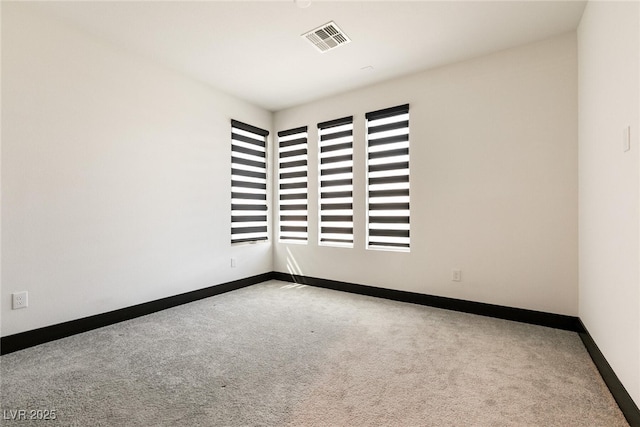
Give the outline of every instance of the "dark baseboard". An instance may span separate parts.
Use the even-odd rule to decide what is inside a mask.
[[[579,318],[570,316],[536,311],[450,298],[382,288],[318,278],[274,272],[274,279],[343,291],[376,297],[457,311],[549,327],[576,332],[583,332],[584,330]]]
[[[581,339],[604,381],[631,427],[640,427],[640,410],[631,397],[613,370],[584,325],[582,325],[583,332],[578,333]]]
[[[273,279],[296,283],[382,298],[469,313],[572,331],[578,333],[602,377],[631,427],[640,427],[640,411],[597,346],[579,318],[575,317],[495,305],[395,290],[311,277],[274,272]]]
[[[640,411],[578,317],[569,316],[456,299],[382,288],[331,280],[278,272],[271,272],[262,274],[125,308],[0,338],[0,354],[7,354],[58,339],[81,333],[180,305],[274,279],[376,297],[457,311],[572,331],[578,333],[602,377],[631,427],[640,427]]]
[[[231,291],[273,279],[273,272],[266,273],[189,292],[128,307],[79,319],[7,336],[0,339],[0,354],[6,354],[48,342],[113,324],[205,298]]]

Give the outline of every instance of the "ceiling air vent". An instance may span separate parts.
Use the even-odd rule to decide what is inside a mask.
[[[318,50],[323,53],[336,48],[347,43],[351,42],[348,36],[332,21],[302,35],[305,38]]]

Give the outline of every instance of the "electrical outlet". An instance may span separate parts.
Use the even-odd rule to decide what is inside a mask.
[[[453,281],[460,282],[462,279],[462,271],[459,269],[454,269],[452,270],[451,279]]]
[[[231,267],[234,268],[237,266],[237,259],[232,257],[231,260]]]
[[[20,292],[12,293],[12,307],[14,310],[17,309],[26,308],[28,305],[28,293],[27,291],[24,291]]]

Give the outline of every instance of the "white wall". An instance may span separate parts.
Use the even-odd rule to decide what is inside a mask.
[[[310,241],[308,245],[275,244],[275,270],[362,284],[577,316],[577,77],[576,36],[572,33],[544,41],[399,79],[276,113],[275,131],[306,125],[310,126]],[[365,161],[364,116],[366,112],[410,102],[411,128],[411,253],[365,251]],[[354,149],[355,247],[351,249],[318,246],[316,123],[354,114]],[[456,284],[450,281],[451,268],[462,268],[464,281]]]
[[[271,129],[272,114],[133,55],[56,22],[24,13],[20,4],[2,2],[2,336],[7,335],[272,271],[272,244],[230,247],[230,118]],[[11,292],[29,290],[29,308],[11,311]],[[230,268],[230,256],[238,257],[238,268]]]
[[[640,405],[640,225],[639,195],[640,191],[639,152],[640,46],[639,4],[635,2],[589,2],[586,8],[578,30],[579,74],[579,252],[579,315],[606,358],[637,404]],[[631,125],[632,149],[626,153],[622,149],[623,128]]]
[[[3,206],[2,197],[2,137],[1,133],[2,125],[2,87],[1,83],[0,84],[0,299],[4,298],[3,297],[2,290],[2,243],[1,245],[2,237],[2,204]],[[2,325],[2,313],[4,310],[3,304],[0,302],[0,335],[3,328]],[[2,81],[2,61],[1,48],[0,51],[0,82]],[[2,21],[2,16],[3,6],[2,2],[0,2],[0,24]],[[2,32],[0,26],[0,48],[2,45]]]
[[[580,316],[632,397],[640,404],[640,266],[639,82],[638,3],[589,2],[578,32],[579,65],[576,58],[576,37],[570,34],[381,84],[280,112],[274,116],[275,130],[310,125],[311,165],[316,162],[315,123],[348,115],[355,115],[355,248],[345,249],[317,246],[317,171],[310,168],[310,244],[305,245],[262,244],[231,247],[229,243],[229,121],[232,117],[270,130],[272,114],[53,21],[25,13],[19,4],[2,2],[2,144],[0,152],[1,236],[0,254],[1,332],[4,336],[269,271],[275,270],[423,293]],[[408,254],[365,250],[365,203],[364,116],[365,112],[409,102],[411,106],[412,251]],[[30,306],[25,310],[11,310],[11,291],[29,290]],[[621,149],[622,127],[632,125],[632,151],[624,154]],[[578,299],[578,191],[577,132],[579,127],[580,258]],[[453,284],[449,276],[452,267],[463,269],[463,282]],[[237,269],[230,269],[230,255],[240,260]]]

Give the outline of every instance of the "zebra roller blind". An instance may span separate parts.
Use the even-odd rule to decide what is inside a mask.
[[[307,179],[308,169],[307,126],[299,128],[278,132],[279,160],[279,241],[287,242],[308,243],[308,190]]]
[[[319,163],[320,189],[319,193],[320,217],[319,244],[335,246],[353,247],[353,117],[351,116],[318,124],[319,144]]]
[[[231,120],[232,163],[231,200],[231,243],[264,241],[268,239],[267,220],[267,181],[266,146],[268,131],[235,120]]]
[[[410,247],[409,148],[409,104],[371,112],[366,114],[367,124],[367,213],[367,248],[374,249],[402,250],[408,251]]]

